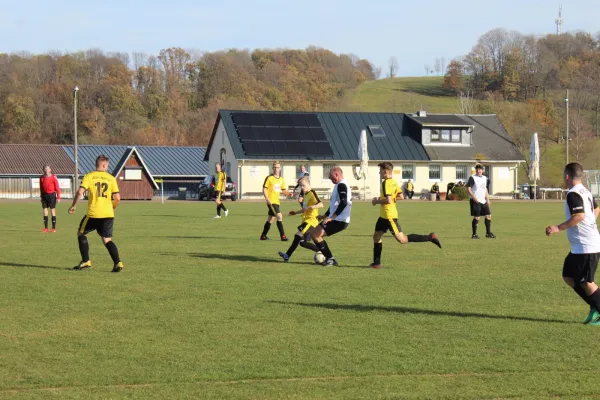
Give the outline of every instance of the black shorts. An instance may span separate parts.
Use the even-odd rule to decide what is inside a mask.
[[[393,235],[395,235],[400,232],[403,232],[396,218],[390,219],[386,219],[381,217],[376,221],[375,232],[381,232],[385,233],[389,230]]]
[[[332,220],[326,224],[322,224],[323,227],[327,236],[333,236],[333,235],[342,231],[347,228],[349,224],[345,222],[334,220]]]
[[[53,209],[56,207],[57,195],[56,193],[53,193],[49,194],[43,194],[41,197],[42,207],[45,208],[49,208]]]
[[[215,199],[218,200],[216,199],[220,200],[221,199],[222,191],[219,191],[215,190]]]
[[[268,205],[267,203],[268,210],[269,208],[268,215],[271,216],[276,216],[279,212],[280,214],[280,208],[279,204],[274,204]]]
[[[475,217],[486,216],[487,216],[491,215],[491,211],[489,205],[489,203],[482,204],[478,202],[474,202],[471,198],[470,200],[470,204],[471,216]]]
[[[114,218],[92,218],[85,216],[82,220],[79,226],[79,233],[85,235],[95,230],[101,237],[106,238],[111,238],[113,234],[113,230]]]
[[[316,227],[312,225],[307,222],[303,222],[302,224],[297,227],[299,234],[300,232],[302,236],[306,236],[311,228],[312,228]]]
[[[572,278],[576,283],[594,282],[594,277],[600,258],[600,253],[577,254],[569,253],[565,259],[563,269],[562,276]]]

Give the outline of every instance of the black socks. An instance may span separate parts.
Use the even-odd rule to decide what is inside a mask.
[[[108,241],[110,242],[105,243],[105,247],[106,247],[115,265],[119,263],[120,259],[117,247],[112,241]]]
[[[380,264],[382,249],[382,244],[381,242],[379,243],[374,243],[374,250],[373,263],[377,265]]]
[[[486,234],[490,234],[491,232],[491,220],[486,218],[485,220]]]
[[[43,218],[44,222],[44,226],[47,230],[48,226],[48,216],[44,216]]]
[[[261,236],[266,236],[270,230],[271,224],[268,220],[267,222],[265,222],[264,228]]]
[[[285,236],[284,229],[282,222],[283,221],[277,221],[277,226],[281,237]]]
[[[474,218],[472,221],[472,231],[473,236],[477,234],[478,220]]]
[[[79,235],[78,238],[79,248],[83,263],[89,261],[89,244],[87,238],[83,235]]]
[[[56,216],[53,216],[52,219],[52,228],[55,229],[56,227]]]
[[[407,234],[408,242],[427,242],[431,241],[431,235],[425,235],[413,234],[409,234],[408,236]]]

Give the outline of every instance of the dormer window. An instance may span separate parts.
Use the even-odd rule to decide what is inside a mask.
[[[371,133],[372,137],[384,137],[386,136],[385,132],[381,126],[379,125],[369,125],[368,128],[369,132]]]
[[[461,136],[463,131],[459,129],[453,129],[441,128],[439,129],[431,129],[431,142],[454,143],[461,143]]]

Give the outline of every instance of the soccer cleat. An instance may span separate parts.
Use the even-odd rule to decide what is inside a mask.
[[[54,228],[52,228],[51,232],[54,233],[56,232],[56,229]]]
[[[224,213],[225,217],[229,216],[228,215],[228,210],[225,210]]]
[[[432,233],[430,234],[431,242],[433,243],[439,247],[440,248],[442,248],[440,240],[439,240],[435,234],[436,233]]]
[[[92,264],[90,260],[86,261],[87,262],[82,261],[76,266],[72,269],[78,270],[82,270],[88,268],[89,268],[93,265]]]
[[[48,228],[44,228],[42,231],[42,233],[48,233],[49,232]]]
[[[495,236],[494,234],[490,232],[491,233],[487,233],[485,237],[488,238],[494,238],[492,239],[496,238],[496,234]]]
[[[339,265],[335,258],[331,257],[332,258],[326,259],[326,261],[322,264],[325,266],[337,266]]]
[[[220,219],[222,217],[219,215],[217,215],[212,218],[216,219]]]
[[[382,265],[378,263],[371,263],[370,266],[370,268],[378,269],[382,268]]]
[[[600,315],[598,316],[592,320],[593,321],[588,324],[588,325],[599,326],[600,326]]]
[[[279,251],[278,253],[281,258],[282,256],[282,258],[284,262],[288,262],[289,261],[289,257],[286,253]]]
[[[473,234],[475,235],[472,235],[471,239],[479,239],[479,236],[477,234]]]
[[[590,311],[587,317],[583,322],[583,324],[588,324],[590,323],[599,317],[600,315],[596,309],[592,308],[590,308]]]
[[[260,240],[271,240],[265,235],[261,235]]]
[[[289,240],[286,235],[282,235],[281,237],[281,241],[287,241]]]
[[[123,268],[124,266],[122,262],[118,262],[120,263],[115,264],[112,270],[112,272],[120,272]]]

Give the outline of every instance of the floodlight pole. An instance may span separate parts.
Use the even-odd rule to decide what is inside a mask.
[[[565,100],[566,104],[566,164],[569,164],[569,91],[570,90],[566,89],[566,96]]]
[[[78,145],[77,122],[77,95],[79,90],[78,86],[74,86],[74,108],[73,112],[74,116],[74,151],[75,173],[75,177],[73,197],[74,195],[74,198],[79,188],[79,184],[78,161]]]

